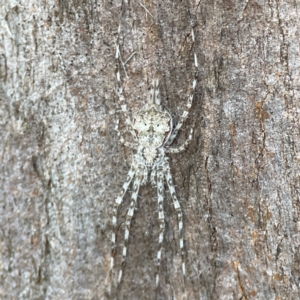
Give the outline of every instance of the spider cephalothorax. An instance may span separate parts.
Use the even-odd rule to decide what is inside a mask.
[[[146,162],[147,167],[151,167],[157,157],[158,153],[157,149],[163,147],[170,137],[173,126],[172,119],[170,113],[165,110],[159,105],[154,103],[159,101],[157,99],[158,93],[153,93],[152,101],[150,103],[146,108],[137,113],[133,120],[133,129],[139,145],[143,148],[142,153],[144,158]],[[158,80],[155,80],[153,83],[152,91],[158,91]]]
[[[149,110],[141,112],[135,117],[133,125],[134,130],[139,141],[139,144],[145,147],[145,148],[149,147],[158,148],[162,146],[168,139],[171,132],[172,126],[172,121],[171,117],[169,113],[157,108],[159,107],[152,106]]]
[[[193,80],[192,87],[192,92],[189,96],[187,102],[186,108],[174,129],[173,124],[173,120],[170,113],[165,109],[161,105],[159,90],[159,82],[157,79],[153,80],[150,92],[150,99],[143,109],[134,114],[130,119],[123,94],[123,88],[121,84],[119,62],[118,64],[117,79],[119,87],[118,94],[122,110],[125,115],[127,124],[134,140],[134,143],[126,142],[121,135],[121,141],[127,146],[134,150],[131,166],[124,184],[120,195],[116,198],[114,208],[112,220],[113,225],[112,242],[112,250],[110,270],[110,274],[112,274],[114,263],[114,259],[116,240],[117,214],[119,205],[123,202],[124,197],[130,185],[132,184],[132,192],[130,204],[126,216],[125,224],[124,243],[122,254],[122,266],[118,278],[118,285],[121,281],[127,253],[127,248],[130,230],[130,225],[135,209],[140,186],[146,184],[150,180],[150,185],[157,187],[158,215],[158,219],[160,231],[158,240],[159,248],[157,254],[156,286],[159,286],[159,274],[165,223],[163,206],[164,194],[164,182],[168,186],[177,215],[180,240],[180,248],[182,259],[182,272],[185,279],[185,261],[183,235],[183,224],[181,207],[177,198],[168,160],[167,153],[177,153],[183,151],[187,146],[192,138],[193,129],[191,129],[188,138],[184,144],[179,147],[175,148],[170,147],[187,116],[192,103],[196,84],[196,79]],[[122,61],[120,57],[119,42],[116,43],[116,56],[117,62]],[[196,70],[198,66],[196,55],[194,55],[194,63]],[[192,40],[194,43],[194,34],[192,30]]]

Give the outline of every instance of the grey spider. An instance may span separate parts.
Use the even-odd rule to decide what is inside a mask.
[[[187,108],[183,113],[174,129],[173,126],[173,120],[170,113],[161,106],[161,101],[159,91],[159,83],[158,79],[154,79],[151,86],[149,102],[140,111],[133,115],[132,120],[129,118],[120,77],[119,61],[121,61],[118,41],[116,44],[117,75],[118,87],[118,95],[122,110],[126,118],[126,122],[133,137],[134,143],[126,142],[121,135],[121,141],[124,145],[137,150],[133,156],[131,166],[124,184],[123,185],[121,194],[116,198],[112,217],[113,229],[111,240],[112,242],[112,250],[110,268],[110,274],[112,274],[114,263],[114,258],[116,243],[116,232],[118,208],[123,201],[130,184],[132,184],[132,192],[130,204],[126,215],[124,239],[124,244],[122,254],[122,266],[119,272],[118,279],[118,285],[121,283],[124,265],[126,259],[131,220],[134,214],[139,190],[141,185],[146,185],[150,176],[150,184],[157,187],[158,205],[159,236],[158,240],[159,248],[157,255],[156,288],[159,284],[159,275],[162,249],[165,225],[165,219],[163,207],[164,193],[164,182],[166,182],[170,192],[174,207],[177,213],[180,242],[180,249],[182,260],[182,272],[185,282],[185,275],[186,277],[183,233],[183,220],[181,207],[177,198],[168,160],[167,153],[178,153],[185,150],[192,138],[193,132],[193,128],[191,128],[188,138],[183,145],[177,148],[171,148],[170,146],[176,137],[183,123],[187,117],[192,103],[197,82],[195,77],[192,84],[192,92],[189,96],[187,102]],[[194,52],[194,65],[197,70],[198,64],[196,55]],[[192,43],[195,41],[193,30],[192,32]],[[120,35],[120,26],[118,34]]]

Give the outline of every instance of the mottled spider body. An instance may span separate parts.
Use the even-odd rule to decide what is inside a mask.
[[[128,127],[128,131],[131,132],[134,142],[130,143],[124,140],[120,134],[121,142],[136,151],[132,158],[131,168],[128,173],[127,178],[122,188],[122,193],[116,198],[114,208],[112,220],[113,225],[112,242],[112,250],[110,270],[111,276],[113,271],[116,240],[116,232],[118,208],[123,201],[128,188],[132,183],[132,191],[130,204],[127,212],[125,221],[124,244],[122,254],[122,264],[118,278],[118,284],[121,283],[123,271],[127,254],[128,241],[130,232],[130,225],[137,203],[137,199],[140,186],[145,185],[150,177],[150,184],[157,188],[158,213],[159,231],[157,259],[156,286],[159,286],[159,275],[165,224],[165,220],[163,207],[164,193],[164,183],[166,183],[170,192],[174,207],[177,214],[179,235],[180,239],[179,243],[182,260],[182,272],[185,280],[185,262],[183,232],[183,224],[182,211],[178,200],[176,194],[170,169],[169,160],[166,153],[177,153],[183,151],[192,139],[193,129],[191,129],[188,138],[184,144],[177,148],[170,147],[187,116],[192,103],[196,84],[196,79],[193,80],[192,87],[192,92],[189,96],[186,105],[187,109],[183,113],[175,127],[171,114],[164,108],[161,105],[159,90],[159,82],[157,79],[153,80],[150,92],[150,98],[147,104],[130,118],[123,93],[123,89],[120,77],[120,73],[119,62],[122,62],[119,49],[119,43],[117,40],[116,49],[118,92],[119,99],[122,110],[126,118],[126,123]],[[197,58],[194,54],[194,64],[196,69],[198,67]],[[192,40],[194,43],[194,34],[192,30]]]
[[[158,98],[158,80],[153,82],[153,86],[151,90],[152,97],[151,102],[134,117],[133,124],[133,129],[139,145],[142,150],[142,154],[145,161],[146,167],[151,168],[155,164],[158,157],[158,149],[164,146],[164,145],[168,140],[171,134],[173,127],[173,121],[171,116],[169,112],[165,110],[159,105],[160,101]]]

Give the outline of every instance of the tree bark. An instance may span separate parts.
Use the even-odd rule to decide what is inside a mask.
[[[120,143],[116,128],[116,123],[124,124],[116,91],[117,87],[115,52],[118,26],[121,25],[120,42],[123,63],[133,54],[121,70],[127,104],[133,114],[146,103],[152,78],[159,74],[163,105],[169,109],[177,120],[184,109],[194,75],[193,52],[195,48],[199,62],[197,89],[190,114],[174,144],[179,146],[187,138],[190,127],[195,124],[194,137],[188,149],[182,153],[170,155],[170,162],[178,196],[183,209],[187,275],[186,286],[187,299],[300,299],[300,231],[299,209],[300,179],[299,172],[300,152],[299,113],[300,109],[299,0],[185,1],[124,1],[121,14],[121,1],[35,1],[1,0],[0,105],[0,198],[1,251],[0,272],[0,299],[108,299],[113,204],[129,171],[132,152]],[[141,188],[138,206],[131,227],[127,260],[122,284],[111,298],[128,299],[184,299],[176,213],[168,192],[165,197],[166,228],[159,289],[155,289],[155,260],[158,247],[158,231],[156,189],[149,184]],[[124,217],[129,204],[130,191],[119,211],[114,280],[120,267],[122,253]],[[191,43],[191,27],[195,32],[196,44]]]

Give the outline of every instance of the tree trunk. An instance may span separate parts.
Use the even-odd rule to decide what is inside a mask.
[[[175,146],[184,143],[191,126],[195,127],[193,139],[188,149],[180,154],[169,155],[172,173],[184,215],[184,231],[186,255],[186,299],[300,299],[300,235],[299,204],[300,182],[299,169],[300,153],[299,112],[300,74],[299,35],[300,29],[299,0],[185,1],[124,1],[121,12],[121,1],[35,1],[1,0],[0,105],[0,168],[1,226],[0,299],[108,299],[113,206],[129,170],[132,151],[120,143],[116,129],[117,123],[124,124],[117,93],[116,66],[115,56],[118,26],[121,26],[120,38],[121,54],[124,64],[121,74],[127,105],[133,114],[146,103],[152,77],[159,75],[163,105],[178,119],[183,112],[195,72],[193,65],[193,50],[197,53],[199,64],[195,97],[189,116],[175,142]],[[157,209],[156,189],[149,184],[141,188],[138,206],[131,225],[128,254],[122,284],[112,292],[111,298],[128,299],[184,299],[184,290],[176,213],[168,191],[165,196],[166,227],[159,288],[154,289],[159,227]],[[116,254],[113,278],[114,282],[121,265],[125,215],[130,201],[130,190],[119,210]],[[193,27],[196,41],[192,45],[190,33]]]

